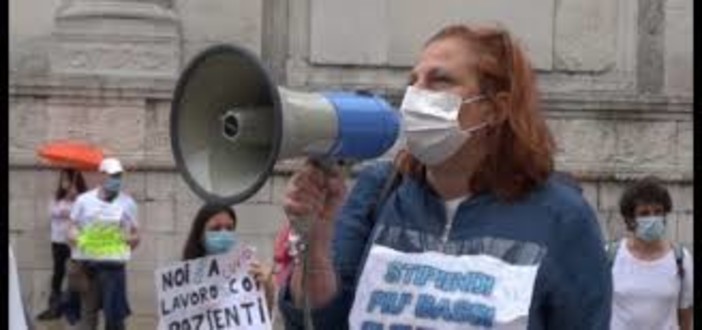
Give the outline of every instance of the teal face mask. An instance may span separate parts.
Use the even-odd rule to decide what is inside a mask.
[[[646,217],[641,217],[636,219],[637,224],[636,228],[635,235],[642,240],[647,242],[651,242],[659,240],[663,238],[665,234],[665,222],[664,217],[660,216],[648,216]]]
[[[121,178],[113,177],[108,177],[105,181],[103,185],[103,189],[109,193],[115,194],[115,193],[119,192],[122,186],[122,182]]]
[[[204,245],[207,255],[219,254],[227,252],[235,245],[237,240],[234,231],[224,230],[220,230],[216,231],[206,231],[205,234]]]

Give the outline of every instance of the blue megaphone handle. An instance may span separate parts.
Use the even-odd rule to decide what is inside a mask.
[[[328,92],[322,93],[332,104],[335,108],[338,120],[338,133],[335,145],[329,156],[341,159],[361,160],[379,157],[393,146],[399,134],[400,124],[399,114],[388,102],[377,96],[366,94],[347,92]]]

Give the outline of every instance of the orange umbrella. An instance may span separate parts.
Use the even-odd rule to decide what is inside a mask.
[[[104,153],[102,149],[94,145],[88,143],[75,141],[56,141],[45,144],[36,151],[42,161],[50,165],[61,167],[73,168],[78,170],[93,171],[98,169],[100,163],[104,157]]]

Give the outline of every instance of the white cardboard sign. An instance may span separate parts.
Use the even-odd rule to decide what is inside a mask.
[[[404,253],[382,246],[377,245],[372,247],[358,285],[349,320],[351,329],[377,330],[400,329],[404,330],[485,329],[526,329],[529,311],[538,265],[519,266],[510,264],[489,255],[473,255],[453,256],[436,252]]]
[[[171,265],[157,270],[155,276],[158,301],[159,330],[178,330],[271,329],[271,322],[265,298],[263,284],[259,285],[249,273],[250,264],[254,259],[254,250],[249,247],[243,247],[224,254],[200,258]]]

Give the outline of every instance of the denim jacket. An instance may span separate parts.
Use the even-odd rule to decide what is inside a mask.
[[[370,219],[367,215],[371,203],[378,198],[383,185],[391,171],[390,162],[376,162],[363,169],[336,219],[332,256],[339,281],[337,294],[328,305],[313,310],[315,329],[346,329],[358,279],[371,244],[378,244],[403,252],[437,251],[450,255],[467,255],[488,254],[513,265],[527,265],[540,264],[535,280],[531,304],[529,308],[528,329],[587,329],[600,330],[609,328],[611,304],[611,273],[607,263],[601,232],[594,212],[577,189],[555,176],[520,200],[508,204],[488,193],[478,194],[462,202],[451,222],[447,224],[443,201],[425,181],[404,177],[399,185],[378,208],[377,219]],[[279,307],[285,318],[286,329],[303,329],[302,310],[293,306],[289,285],[284,285],[279,292]]]

